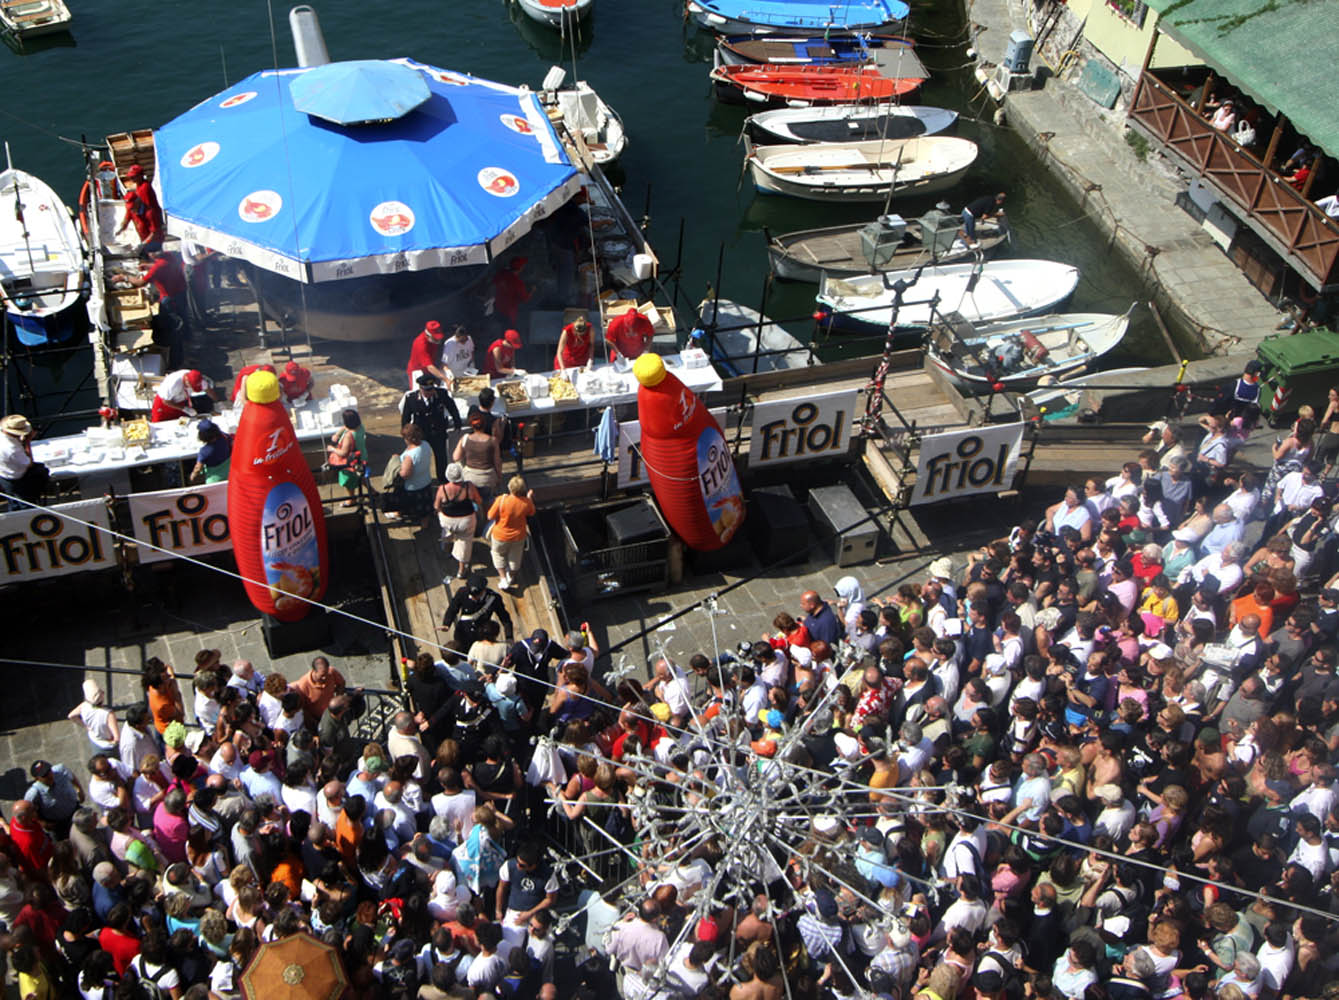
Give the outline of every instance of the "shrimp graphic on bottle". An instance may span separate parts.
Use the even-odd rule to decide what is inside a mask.
[[[276,374],[259,370],[248,377],[245,386],[246,402],[239,421],[228,484],[230,529],[236,561],[250,600],[260,610],[285,623],[300,620],[325,593],[328,577],[328,554],[323,512],[314,480],[284,406]]]
[[[667,370],[660,356],[645,352],[635,361],[633,371],[639,383],[638,410],[641,432],[640,450],[655,496],[671,528],[691,549],[708,552],[726,546],[745,519],[745,504],[732,456],[719,425],[693,391]]]

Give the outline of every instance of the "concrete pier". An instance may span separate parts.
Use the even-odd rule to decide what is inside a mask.
[[[1007,121],[1076,198],[1086,214],[1112,238],[1113,246],[1148,279],[1150,293],[1167,322],[1212,354],[1252,354],[1260,341],[1274,332],[1282,314],[1247,279],[1196,220],[1174,203],[1183,187],[1166,168],[1139,159],[1104,111],[1067,81],[1053,76],[1038,62],[1038,89],[1011,92],[1001,96]],[[1014,0],[967,0],[966,10],[980,75],[993,79],[1012,30],[1030,31],[1022,4]]]

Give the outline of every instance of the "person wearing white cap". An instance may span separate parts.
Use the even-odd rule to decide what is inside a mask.
[[[105,692],[95,680],[87,679],[83,683],[84,700],[67,714],[67,718],[80,723],[84,728],[90,742],[96,750],[102,753],[116,754],[119,750],[120,730],[119,723],[113,711],[105,706]]]
[[[1120,841],[1133,827],[1137,817],[1135,808],[1125,797],[1121,787],[1115,784],[1105,784],[1097,787],[1093,793],[1102,804],[1102,808],[1094,822],[1094,832],[1107,834],[1115,841]]]
[[[38,502],[48,483],[50,476],[47,467],[33,458],[31,444],[34,434],[33,426],[23,414],[9,414],[0,421],[0,489],[9,499],[10,509],[19,509],[26,505],[20,501]]]
[[[1173,530],[1172,539],[1163,547],[1163,571],[1170,580],[1176,580],[1182,571],[1194,565],[1198,557],[1196,546],[1199,537],[1193,530],[1183,527]]]

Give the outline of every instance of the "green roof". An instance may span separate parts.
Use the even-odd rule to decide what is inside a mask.
[[[1271,111],[1286,114],[1295,128],[1331,155],[1339,156],[1339,116],[1334,97],[1335,67],[1339,62],[1339,44],[1336,40],[1336,5],[1334,0],[1147,0],[1147,5],[1160,15],[1158,27],[1197,55],[1221,75]]]

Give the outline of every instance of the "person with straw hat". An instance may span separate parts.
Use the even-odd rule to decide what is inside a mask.
[[[49,469],[42,463],[33,459],[31,444],[35,431],[28,418],[20,414],[9,414],[0,421],[0,489],[8,500],[11,509],[19,509],[26,505],[22,501],[35,503],[39,501],[50,479]]]

